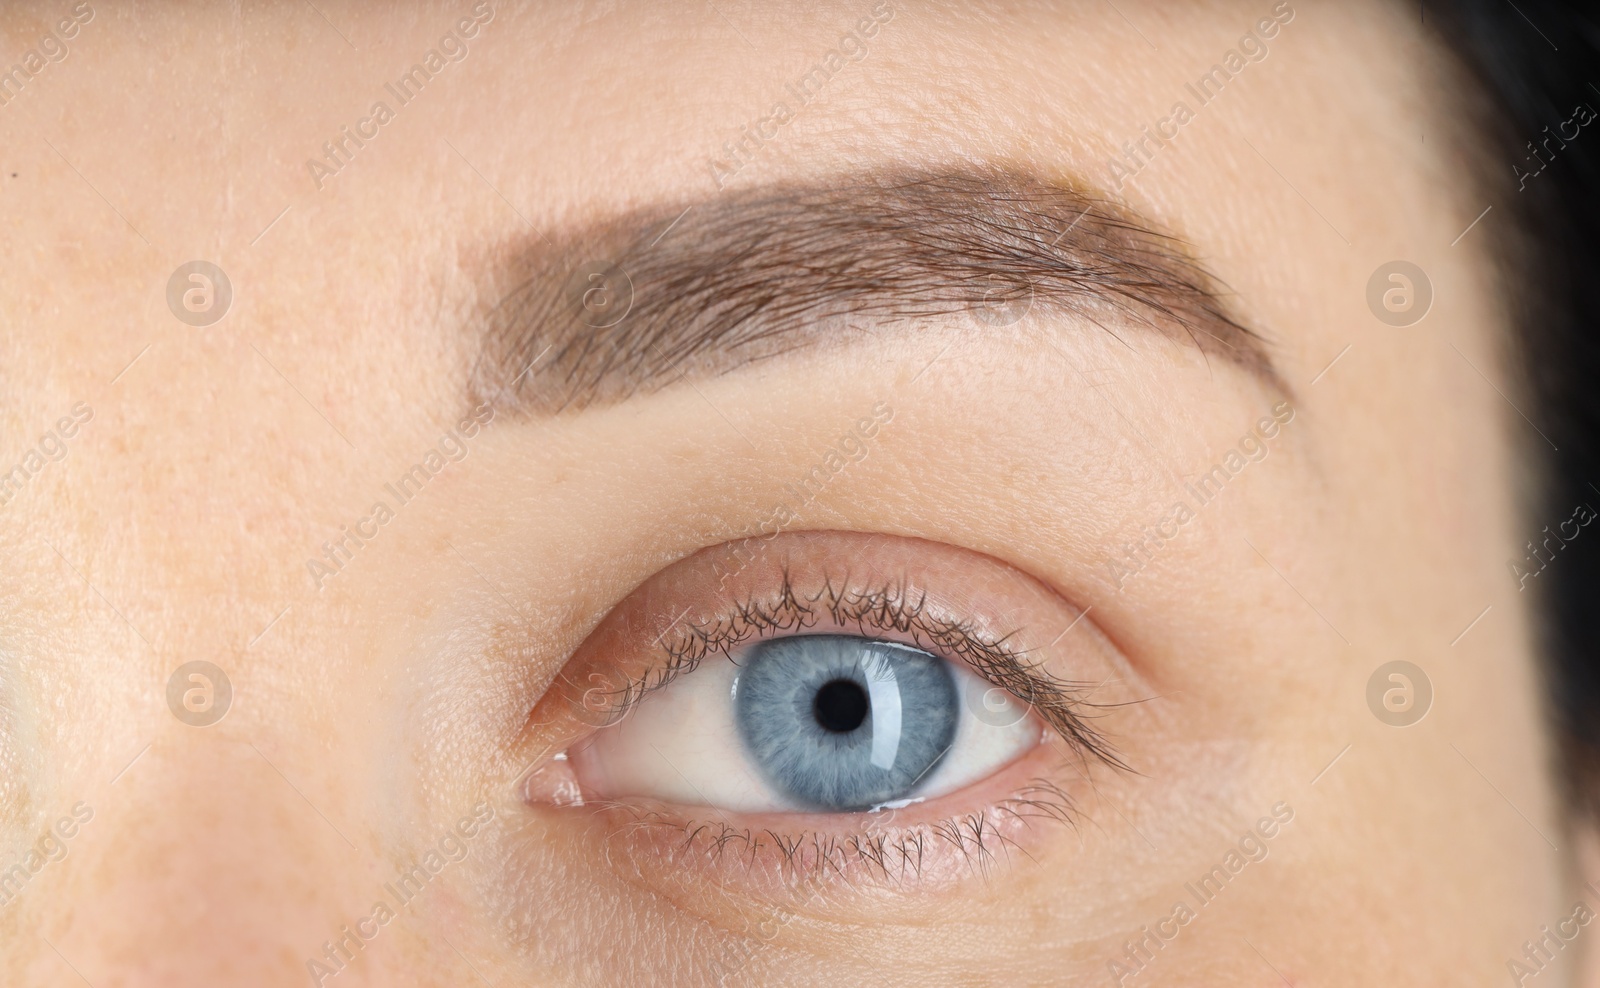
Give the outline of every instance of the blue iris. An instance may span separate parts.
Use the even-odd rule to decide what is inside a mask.
[[[843,635],[813,635],[774,639],[754,645],[746,653],[735,687],[735,719],[748,752],[768,782],[807,808],[827,811],[860,810],[907,796],[942,758],[956,734],[959,697],[952,670],[944,660],[910,646]]]

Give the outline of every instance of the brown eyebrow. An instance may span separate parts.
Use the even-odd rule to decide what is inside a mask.
[[[1016,313],[1068,313],[1116,334],[1109,322],[1148,328],[1233,364],[1286,393],[1263,338],[1228,312],[1220,283],[1191,256],[1185,243],[1127,209],[1095,194],[1010,171],[959,170],[950,172],[869,176],[825,183],[772,185],[724,192],[706,200],[635,210],[512,250],[501,275],[514,286],[488,314],[470,384],[471,398],[517,411],[547,413],[621,400],[686,379],[719,374],[790,350],[886,332],[887,325],[968,312],[989,332],[1008,332]]]

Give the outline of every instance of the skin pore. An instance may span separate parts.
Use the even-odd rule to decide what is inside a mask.
[[[1594,894],[1552,780],[1525,595],[1506,571],[1545,520],[1520,517],[1513,485],[1543,442],[1505,399],[1506,292],[1491,263],[1503,211],[1465,177],[1473,139],[1448,100],[1461,83],[1412,11],[1374,3],[750,4],[128,7],[92,1],[72,37],[0,107],[5,266],[0,267],[0,470],[42,450],[0,521],[0,866],[25,863],[0,912],[0,981],[8,985],[448,985],[1493,984],[1536,962],[1536,985],[1583,984],[1593,931],[1526,953]],[[799,629],[898,638],[975,666],[1031,706],[1045,741],[963,789],[877,815],[729,811],[600,786],[568,749],[705,673],[741,640]],[[1395,258],[1425,270],[1434,300],[1420,323],[1391,327],[1367,307],[1368,278]],[[1430,677],[1433,707],[1411,727],[1386,725],[1366,701],[1373,672],[1403,659]],[[232,298],[220,322],[191,326],[167,300],[173,271],[200,258],[226,271]],[[233,692],[225,718],[197,728],[168,703],[174,670],[201,659],[223,669]],[[0,14],[0,60],[18,59],[74,7]],[[575,308],[583,296],[589,272],[618,294]],[[1192,93],[1231,50],[1236,68]]]

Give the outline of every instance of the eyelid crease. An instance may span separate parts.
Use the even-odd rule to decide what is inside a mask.
[[[1062,679],[1025,660],[1025,653],[1007,644],[1017,630],[992,640],[970,624],[930,613],[926,591],[914,593],[901,584],[886,583],[867,590],[849,590],[827,577],[816,594],[809,597],[797,592],[786,566],[777,592],[732,603],[726,615],[706,622],[681,621],[678,634],[656,640],[664,659],[615,690],[600,693],[612,702],[606,722],[621,720],[635,704],[696,669],[707,656],[729,656],[744,642],[775,633],[804,632],[826,618],[839,627],[854,628],[865,637],[887,633],[905,636],[909,644],[949,660],[962,662],[982,679],[1012,695],[1038,714],[1049,728],[1081,756],[1121,771],[1129,768],[1084,711],[1119,705],[1093,703],[1091,696],[1102,685]]]

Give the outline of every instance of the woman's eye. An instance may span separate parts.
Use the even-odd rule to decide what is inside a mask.
[[[854,812],[931,798],[974,784],[1041,743],[1043,727],[1016,699],[984,682],[964,666],[906,644],[843,634],[810,634],[766,639],[712,659],[637,703],[623,721],[602,729],[571,751],[574,774],[587,799],[643,798],[743,812]]]

